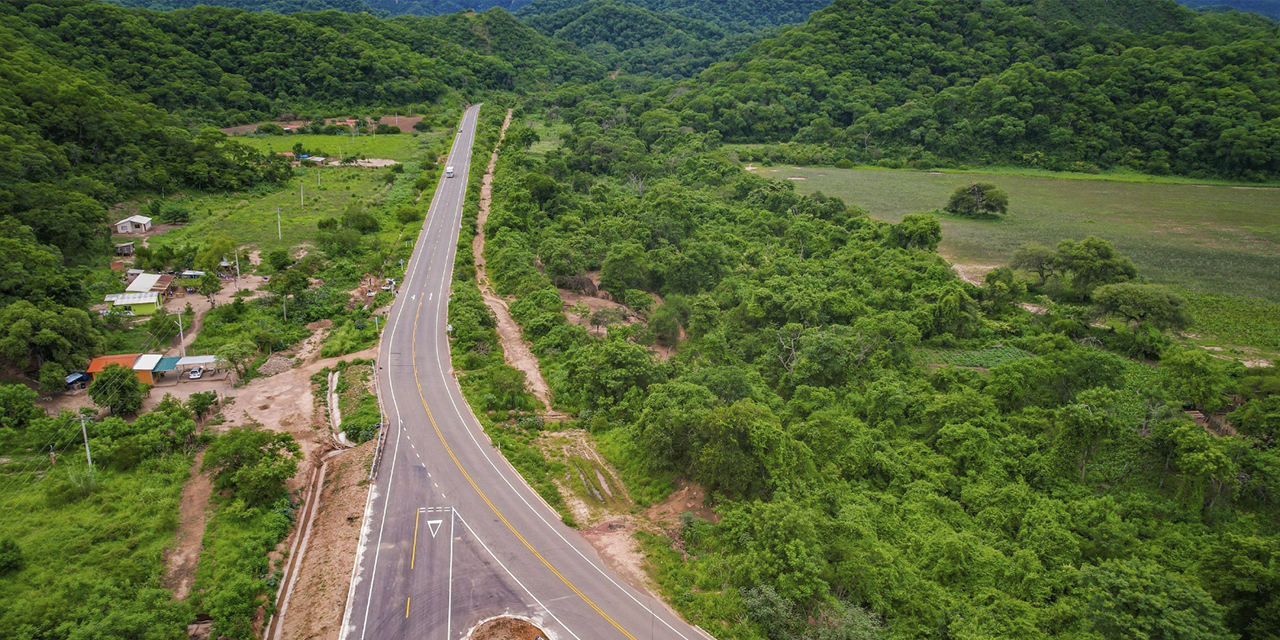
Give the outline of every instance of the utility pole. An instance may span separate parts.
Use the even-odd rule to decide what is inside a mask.
[[[82,433],[84,440],[87,461],[89,468],[93,466],[89,445],[87,437],[86,419],[83,415],[80,420],[82,428]]]
[[[300,206],[305,207],[304,187],[304,183],[300,182]]]
[[[178,315],[177,323],[179,327],[180,333],[180,350],[182,357],[186,357],[185,346],[185,336],[183,324],[182,319],[182,314],[181,311]]]
[[[281,223],[281,208],[277,206],[277,220],[278,240],[282,240]]]
[[[240,278],[241,276],[240,271],[240,267],[238,257],[238,247],[235,251],[236,280],[237,289],[239,290],[240,286]]]

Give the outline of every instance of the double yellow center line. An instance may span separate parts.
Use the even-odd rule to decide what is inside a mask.
[[[504,515],[479,487],[457,457],[440,429],[426,400],[420,379],[416,359],[416,337],[423,301],[420,297],[414,319],[411,348],[412,356],[411,362],[418,394],[435,432],[447,453],[472,488],[499,519],[536,558],[590,607],[609,623],[630,640],[637,639],[599,607],[560,572],[524,538]],[[415,542],[416,540],[416,523],[415,525]],[[406,602],[406,617],[408,607]]]

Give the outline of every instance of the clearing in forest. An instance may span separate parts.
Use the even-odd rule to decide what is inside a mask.
[[[862,208],[875,217],[895,223],[908,213],[941,209],[955,187],[973,182],[992,182],[1009,194],[1009,216],[999,220],[971,220],[942,215],[943,239],[939,252],[956,263],[1003,264],[1020,245],[1034,241],[1052,246],[1062,239],[1080,239],[1092,234],[1105,238],[1136,263],[1140,273],[1152,280],[1196,291],[1254,297],[1280,302],[1280,229],[1280,188],[1122,182],[982,173],[959,173],[864,169],[774,167],[754,167],[756,174],[793,183],[799,193],[821,192]]]

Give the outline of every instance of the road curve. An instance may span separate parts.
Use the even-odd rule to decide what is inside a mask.
[[[456,177],[441,177],[382,337],[376,376],[387,421],[386,438],[366,509],[340,636],[341,640],[457,640],[481,620],[510,613],[534,619],[556,640],[704,640],[709,637],[675,617],[663,604],[627,585],[604,566],[597,553],[528,487],[483,432],[466,403],[452,374],[447,328],[450,287],[479,107],[467,108],[448,159]]]

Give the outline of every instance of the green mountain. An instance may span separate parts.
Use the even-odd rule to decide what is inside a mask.
[[[386,21],[366,14],[327,12],[280,15],[206,6],[170,12],[126,10],[102,3],[67,0],[49,5],[23,2],[11,3],[19,36],[50,57],[135,92],[153,105],[201,122],[232,124],[258,120],[290,110],[436,102],[464,91],[531,89],[541,84],[600,77],[601,69],[567,44],[547,39],[503,11],[432,18],[408,16]]]
[[[1238,11],[1255,13],[1276,20],[1280,20],[1280,0],[1179,0],[1183,5],[1197,10],[1208,11]]]
[[[688,77],[776,33],[776,29],[754,29],[741,24],[726,26],[685,16],[679,13],[652,11],[631,3],[612,0],[592,0],[545,15],[534,13],[522,14],[524,21],[546,35],[571,42],[608,68],[663,77]]]
[[[795,24],[805,21],[811,13],[829,5],[831,0],[626,0],[626,3],[651,11],[675,14],[689,18],[734,27],[738,32],[755,28]],[[534,0],[516,12],[521,16],[548,15],[587,4],[592,4],[593,0]]]
[[[513,12],[527,4],[530,0],[366,0],[375,10],[384,11],[392,15],[440,15],[465,11],[473,11],[482,12],[494,8],[498,8]]]
[[[482,12],[492,8],[500,8],[510,12],[528,4],[528,0],[305,0],[105,0],[114,4],[132,8],[145,8],[155,10],[171,10],[189,8],[201,5],[209,5],[248,10],[281,13],[332,10],[351,12],[368,12],[383,15],[415,15],[432,16],[467,11]]]
[[[735,142],[793,142],[815,145],[828,161],[875,162],[888,165],[937,166],[961,163],[1006,164],[1077,170],[1123,166],[1146,172],[1261,179],[1280,175],[1280,41],[1277,24],[1240,14],[1195,13],[1170,1],[1136,3],[1117,0],[1013,0],[1001,3],[972,0],[840,0],[805,23],[758,45],[729,62],[716,65],[666,98],[684,124]]]
[[[286,14],[304,11],[316,11],[333,10],[349,12],[374,12],[373,8],[363,0],[105,0],[111,3],[130,8],[142,8],[154,10],[170,10],[191,8],[202,5],[210,5],[252,11],[260,11]]]

